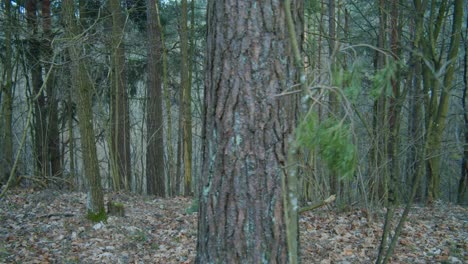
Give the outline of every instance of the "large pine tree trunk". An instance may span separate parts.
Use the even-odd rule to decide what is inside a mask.
[[[165,197],[165,179],[163,130],[162,99],[161,79],[162,69],[162,53],[161,32],[158,23],[157,0],[150,0],[147,2],[148,32],[149,43],[148,48],[148,53],[147,102],[147,142],[146,165],[147,189],[148,194]]]
[[[292,86],[295,74],[285,18],[285,8],[282,1],[260,2],[262,1],[210,0],[208,6],[208,25],[207,54],[203,140],[203,165],[200,183],[200,204],[196,263],[286,263],[288,259],[284,213],[281,180],[287,161],[288,141],[295,125],[296,96],[276,96]],[[302,4],[300,0],[293,2],[292,8],[298,27],[302,25]]]

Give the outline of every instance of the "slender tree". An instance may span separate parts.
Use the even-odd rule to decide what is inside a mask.
[[[329,49],[330,69],[332,73],[332,78],[338,67],[336,59],[336,51],[335,49],[337,44],[336,37],[336,25],[335,4],[335,0],[328,0],[328,13],[329,45]],[[331,118],[337,118],[339,114],[339,106],[338,97],[336,92],[330,89],[329,98],[329,113]],[[336,194],[338,190],[338,179],[337,175],[335,171],[331,171],[329,183],[330,187],[330,194]]]
[[[53,70],[46,83],[47,101],[46,111],[47,119],[46,140],[47,138],[48,160],[50,162],[51,176],[60,176],[62,173],[62,168],[60,150],[60,140],[58,114],[58,102],[57,98],[58,94],[56,83],[56,79],[55,70]],[[50,61],[53,55],[52,40],[53,42],[52,24],[50,0],[42,0],[42,24],[44,37],[43,41],[43,58],[44,68],[48,69],[53,66],[54,61]]]
[[[26,15],[30,34],[29,41],[28,60],[30,72],[32,89],[34,93],[39,95],[35,103],[34,120],[34,135],[36,164],[36,172],[38,176],[47,177],[49,173],[48,168],[48,152],[46,132],[47,130],[45,91],[41,89],[43,82],[42,74],[41,51],[41,45],[39,29],[39,21],[38,8],[39,4],[37,0],[28,0],[26,3]]]
[[[117,189],[131,190],[131,168],[130,145],[130,131],[129,112],[128,99],[126,87],[126,83],[124,39],[124,15],[121,9],[120,0],[110,0],[109,5],[112,18],[111,49],[111,84],[110,88],[111,102],[111,167],[113,171],[114,188]]]
[[[4,80],[1,85],[2,91],[1,101],[2,105],[2,116],[3,120],[0,120],[2,123],[3,133],[3,137],[2,141],[3,145],[3,161],[0,165],[2,167],[0,170],[0,183],[6,183],[13,163],[13,138],[12,123],[13,101],[13,91],[12,87],[13,69],[13,52],[12,45],[13,19],[11,9],[11,1],[9,0],[5,2],[6,27],[5,34],[5,64],[4,62],[5,69]]]
[[[440,169],[441,155],[440,155],[443,133],[445,129],[451,92],[453,89],[452,83],[455,73],[455,61],[458,55],[461,36],[461,28],[463,17],[463,0],[455,0],[453,6],[453,13],[452,28],[450,36],[450,42],[447,54],[447,61],[445,65],[440,62],[432,47],[425,45],[425,52],[426,58],[432,59],[436,69],[431,69],[425,63],[425,73],[426,71],[425,86],[432,87],[429,105],[429,117],[428,122],[432,122],[433,131],[429,137],[430,142],[429,147],[429,152],[430,156],[427,162],[428,188],[428,202],[431,203],[440,197]],[[448,4],[447,1],[443,1],[437,17],[435,21],[429,21],[429,40],[426,45],[431,43],[434,45],[440,32],[445,15],[445,9]],[[445,67],[442,82],[434,73],[442,69],[442,67]],[[435,0],[431,3],[435,6]],[[439,52],[443,53],[443,49]]]
[[[148,23],[147,27],[148,33],[148,59],[147,70],[148,74],[147,79],[147,140],[146,167],[147,193],[163,197],[165,196],[165,177],[164,154],[163,126],[161,76],[162,70],[162,44],[160,27],[158,25],[157,0],[147,0],[147,19]]]
[[[288,259],[288,251],[283,199],[282,174],[286,182],[289,178],[286,171],[288,144],[294,127],[297,104],[295,96],[276,96],[293,85],[297,73],[294,66],[290,40],[286,26],[285,1],[262,2],[258,1],[218,0],[209,0],[208,7],[207,59],[204,97],[203,162],[200,183],[198,235],[196,263],[286,263]],[[293,16],[297,32],[302,32],[302,1],[292,1]],[[297,239],[296,234],[292,233],[293,240]]]
[[[465,142],[463,150],[463,157],[461,167],[461,173],[458,186],[457,197],[457,201],[460,205],[464,202],[465,194],[468,187],[468,104],[468,44],[468,17],[466,21],[467,25],[465,30],[464,43],[465,48],[464,61],[464,69],[463,82],[464,84],[462,100],[464,123],[464,138]]]
[[[424,93],[422,85],[422,69],[421,58],[416,54],[412,52],[410,62],[411,63],[409,76],[411,76],[411,83],[409,91],[409,106],[410,112],[408,117],[409,147],[408,159],[409,169],[407,172],[407,182],[414,182],[415,174],[419,165],[418,162],[421,160],[420,155],[422,151],[422,147],[423,125],[423,117]],[[415,0],[414,3],[414,28],[412,34],[412,49],[417,51],[420,47],[420,43],[423,33],[423,22],[424,12],[422,4],[419,0]],[[423,188],[418,187],[416,199],[423,197]]]
[[[387,190],[388,194],[385,195],[386,199],[385,203],[387,207],[387,211],[385,221],[381,242],[379,249],[379,254],[376,263],[380,263],[384,255],[383,255],[390,229],[390,223],[393,217],[397,198],[397,191],[396,186],[399,179],[399,161],[396,154],[398,150],[399,133],[399,110],[400,108],[397,100],[400,100],[400,81],[396,75],[391,79],[392,93],[392,97],[388,98],[389,103],[388,112],[388,121],[389,135],[387,143],[387,157],[390,163],[389,174],[390,179],[386,180],[387,184]],[[393,59],[398,60],[399,51],[398,42],[399,33],[398,30],[398,0],[392,0],[390,10],[390,27],[391,31],[390,44]]]
[[[191,99],[192,99],[191,92],[191,85],[189,75],[189,57],[187,15],[187,0],[182,0],[181,4],[180,35],[181,57],[181,91],[182,103],[181,123],[182,127],[181,131],[182,135],[182,155],[184,163],[184,195],[191,195],[192,173],[192,122]]]
[[[81,139],[84,173],[87,179],[88,189],[88,201],[86,204],[89,218],[94,221],[100,221],[106,218],[103,195],[95,142],[93,118],[92,105],[92,98],[94,91],[94,87],[90,78],[86,62],[83,58],[83,52],[82,43],[79,37],[81,31],[78,27],[76,20],[73,0],[63,0],[63,14],[67,39],[69,40],[68,51],[71,61],[72,82],[74,94],[77,99],[76,103],[78,112],[79,124],[79,128]]]

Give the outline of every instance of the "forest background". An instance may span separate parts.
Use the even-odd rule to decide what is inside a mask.
[[[0,19],[1,92],[0,127],[0,178],[3,197],[8,189],[16,186],[81,191],[89,191],[88,216],[94,220],[105,216],[104,192],[122,191],[161,197],[191,196],[196,207],[202,187],[206,116],[207,56],[208,1],[162,1],[148,0],[70,1],[28,0],[24,1],[2,1]],[[432,204],[438,200],[466,205],[468,178],[468,11],[462,0],[402,1],[383,1],[322,0],[293,5],[294,19],[301,51],[297,82],[276,97],[295,95],[300,112],[297,116],[294,142],[297,188],[296,193],[301,206],[324,200],[331,195],[336,195],[335,207],[345,208],[357,205],[367,208],[413,203]]]

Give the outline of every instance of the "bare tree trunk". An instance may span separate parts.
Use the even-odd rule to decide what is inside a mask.
[[[7,27],[5,29],[5,72],[5,80],[2,84],[2,94],[1,98],[2,108],[2,116],[4,119],[0,121],[3,122],[3,157],[3,162],[0,163],[1,168],[0,171],[0,183],[6,183],[13,164],[13,140],[12,122],[13,100],[12,80],[13,76],[13,69],[12,56],[13,58],[12,46],[13,18],[11,12],[11,1],[5,1],[5,11],[7,23]]]
[[[329,40],[329,53],[330,67],[331,73],[330,78],[332,78],[336,71],[338,67],[336,59],[336,50],[335,52],[336,44],[336,27],[335,4],[335,0],[328,0],[328,4]],[[339,106],[338,97],[336,92],[330,89],[329,98],[329,112],[330,118],[337,118],[339,115]],[[335,171],[331,170],[330,173],[329,186],[330,184],[330,195],[337,194],[338,188],[338,177]]]
[[[166,196],[165,187],[164,147],[163,131],[162,98],[161,80],[162,67],[162,48],[160,27],[158,27],[157,14],[157,0],[148,0],[147,5],[148,33],[148,63],[147,108],[147,143],[146,166],[147,188],[147,194],[156,195],[162,197]]]
[[[94,131],[92,105],[92,97],[94,92],[94,88],[90,79],[86,63],[82,56],[84,55],[82,51],[82,44],[78,38],[80,32],[76,22],[73,0],[63,0],[63,13],[67,37],[70,41],[68,50],[71,60],[71,65],[72,77],[77,100],[77,106],[81,139],[84,173],[87,179],[88,189],[88,200],[86,206],[89,218],[94,221],[100,221],[107,218],[104,206],[103,194],[101,186],[101,180],[96,150]]]
[[[187,15],[187,0],[182,0],[181,3],[180,36],[181,54],[181,87],[183,110],[181,114],[182,116],[182,146],[184,165],[184,195],[188,196],[192,193],[191,189],[192,179],[192,131],[191,90],[191,85],[189,77],[189,67],[188,40]]]
[[[378,257],[376,263],[380,263],[384,255],[384,250],[386,249],[387,239],[390,233],[390,223],[393,218],[397,196],[397,192],[396,185],[399,180],[399,163],[398,156],[396,155],[399,143],[399,127],[400,105],[396,100],[400,100],[400,82],[398,74],[391,79],[392,93],[392,97],[388,98],[389,103],[388,112],[388,121],[389,135],[387,143],[387,155],[390,165],[388,170],[390,179],[386,180],[388,184],[385,204],[386,204],[387,209],[383,232],[379,249]],[[397,61],[399,52],[398,41],[399,34],[398,29],[398,0],[392,0],[390,11],[390,28],[391,32],[390,41],[390,46],[393,59]]]
[[[47,146],[49,158],[51,174],[53,176],[60,176],[62,173],[62,168],[60,150],[60,137],[58,119],[58,103],[57,98],[58,92],[57,92],[55,70],[53,70],[46,84],[47,98],[47,118],[48,118],[46,135],[47,141]],[[45,62],[49,64],[48,67],[53,67],[53,61],[50,61],[53,54],[53,49],[52,44],[53,36],[51,28],[51,17],[50,0],[42,0],[42,12],[44,37],[43,44],[44,50],[43,57]]]
[[[459,47],[461,36],[461,28],[463,17],[463,0],[455,0],[452,24],[452,30],[450,40],[449,49],[447,55],[447,61],[448,61],[443,79],[443,83],[440,87],[440,96],[437,101],[436,93],[432,93],[432,103],[431,118],[429,122],[433,122],[433,131],[430,136],[430,157],[427,163],[428,169],[428,179],[429,183],[428,190],[428,202],[431,203],[440,198],[440,166],[442,137],[445,129],[449,103],[451,89],[455,71],[455,60],[458,54]],[[436,20],[434,31],[436,37],[442,25],[443,21]],[[433,84],[440,82],[434,79]],[[436,65],[436,71],[439,70]],[[440,14],[443,14],[442,9]],[[439,64],[437,61],[435,64]]]
[[[42,74],[42,64],[40,60],[41,52],[41,45],[39,37],[38,4],[39,4],[37,0],[28,0],[26,3],[26,15],[30,32],[29,47],[28,59],[29,63],[31,78],[32,89],[35,94],[40,94],[36,102],[34,102],[35,106],[34,117],[34,137],[36,161],[36,170],[37,176],[45,177],[49,176],[48,163],[47,139],[46,134],[47,127],[45,105],[46,107],[44,92],[41,88],[43,83]]]
[[[123,32],[124,28],[124,17],[118,0],[110,0],[109,3],[112,19],[111,64],[112,71],[111,78],[111,152],[111,159],[114,177],[118,182],[116,188],[126,190],[130,190],[132,186],[130,147],[130,129],[128,99],[126,88],[125,57],[125,53],[123,40],[124,36]]]
[[[285,182],[289,180],[286,167],[288,156],[288,144],[296,123],[297,103],[296,96],[276,96],[293,85],[297,73],[294,68],[290,39],[286,27],[285,7],[282,0],[259,4],[254,1],[221,0],[209,0],[208,5],[208,25],[207,54],[203,140],[203,165],[200,184],[200,204],[196,263],[288,263],[288,251],[284,211],[283,192],[287,191],[282,188],[281,177],[285,174]],[[302,1],[292,1],[293,16],[302,35]]]
[[[371,201],[376,202],[380,201],[381,199],[386,200],[387,186],[388,166],[385,165],[385,160],[387,152],[387,145],[386,144],[388,136],[387,117],[386,111],[387,107],[387,102],[385,94],[381,93],[378,98],[374,101],[373,116],[373,132],[371,144],[370,165],[370,173],[371,177],[369,189],[370,189]],[[387,20],[386,1],[384,0],[378,0],[379,24],[378,41],[377,46],[380,50],[384,50],[387,38],[386,29]],[[385,55],[378,51],[376,53],[374,65],[376,71],[381,70],[385,65],[386,62]]]
[[[163,70],[162,74],[163,94],[165,102],[166,109],[167,125],[167,135],[166,139],[167,151],[167,164],[168,169],[167,174],[167,195],[171,196],[175,195],[174,189],[176,173],[174,157],[174,152],[173,141],[172,137],[173,135],[171,103],[170,96],[170,92],[168,80],[167,51],[165,44],[164,31],[160,19],[159,9],[156,9],[157,15],[157,20],[159,31],[161,34],[162,56]]]
[[[424,127],[422,107],[424,104],[424,94],[422,84],[422,70],[421,59],[414,54],[411,54],[410,64],[411,86],[410,90],[408,91],[409,95],[409,105],[410,113],[408,118],[409,145],[410,146],[408,160],[409,169],[407,175],[406,183],[414,183],[416,172],[419,165],[418,162],[421,160],[420,155],[422,152],[422,140]],[[423,12],[420,2],[415,1],[415,11],[412,47],[415,50],[419,49],[423,31]],[[422,199],[424,190],[418,185],[415,200]],[[411,185],[407,184],[409,193],[411,190]]]
[[[460,204],[464,204],[465,194],[468,187],[468,104],[468,44],[468,17],[467,19],[467,26],[465,31],[464,42],[465,47],[464,64],[464,74],[463,79],[464,85],[462,101],[462,104],[464,112],[463,117],[464,115],[464,137],[465,141],[464,148],[464,153],[461,166],[461,173],[458,187],[457,196],[457,202]]]

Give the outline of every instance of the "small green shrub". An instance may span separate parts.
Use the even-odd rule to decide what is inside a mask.
[[[335,171],[342,178],[350,178],[353,176],[357,162],[357,150],[352,140],[352,136],[349,125],[344,124],[344,123],[333,118],[330,118],[320,123],[319,124],[318,117],[315,113],[309,113],[303,121],[299,125],[296,131],[296,147],[304,147],[310,149],[317,149],[320,156],[331,170]]]

